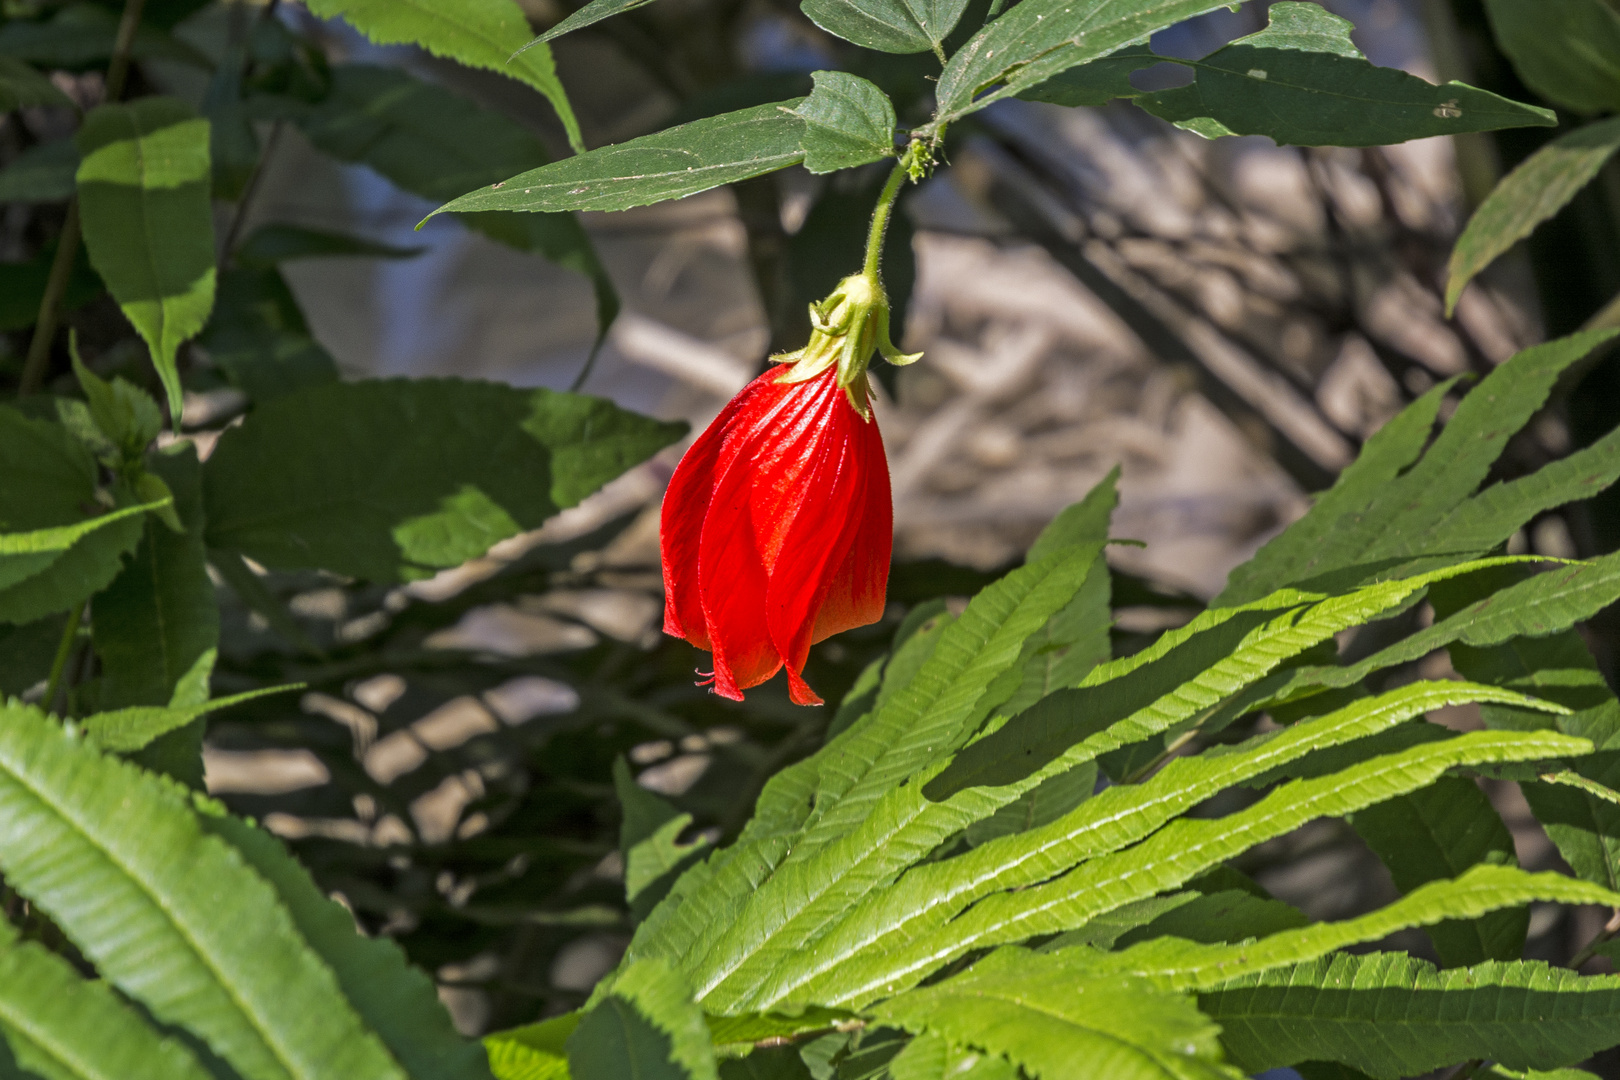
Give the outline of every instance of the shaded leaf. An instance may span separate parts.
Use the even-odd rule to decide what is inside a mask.
[[[537,137],[500,113],[396,69],[362,65],[341,65],[333,68],[331,91],[317,105],[291,107],[291,116],[317,147],[340,160],[366,164],[403,189],[436,203],[448,200],[472,187],[491,184],[513,174],[545,165],[549,158]],[[468,226],[503,244],[542,256],[590,279],[597,294],[599,326],[605,328],[617,313],[619,299],[578,219],[569,214],[526,215],[468,214],[461,219]],[[277,108],[293,106],[285,100]]]
[[[1446,290],[1446,312],[1449,317],[1468,282],[1495,259],[1564,207],[1592,180],[1620,146],[1620,117],[1579,128],[1541,147],[1499,182],[1468,222],[1451,253]]]
[[[1017,1080],[1017,1067],[1005,1058],[954,1044],[937,1035],[926,1033],[913,1038],[889,1064],[890,1080]]]
[[[36,22],[14,17],[0,27],[0,56],[10,57],[48,68],[80,69],[103,63],[112,56],[119,24],[119,13],[99,4],[81,2],[64,5],[48,20]],[[131,43],[131,57],[137,61],[166,60],[205,70],[212,68],[209,57],[194,47],[143,19]]]
[[[566,1047],[566,1041],[580,1023],[580,1012],[572,1012],[551,1019],[517,1028],[493,1033],[484,1037],[483,1043],[487,1052],[490,1070],[497,1080],[570,1080]]]
[[[0,55],[0,113],[6,113],[24,106],[46,106],[73,107],[73,102],[46,77],[24,62],[8,56]]]
[[[144,749],[160,737],[185,726],[214,711],[257,698],[301,688],[302,684],[262,688],[224,697],[204,700],[194,703],[174,702],[167,706],[138,706],[99,712],[85,718],[82,723],[87,739],[102,750],[124,754]]]
[[[75,177],[80,159],[78,148],[73,139],[62,139],[55,142],[42,143],[29,148],[16,156],[0,172],[0,202],[54,202],[68,199],[75,191]]]
[[[1369,807],[1352,817],[1352,826],[1390,871],[1396,887],[1405,894],[1433,880],[1455,877],[1475,864],[1517,866],[1513,837],[1481,789],[1470,779],[1446,776],[1427,788]],[[1528,907],[1497,911],[1471,920],[1448,920],[1428,927],[1428,933],[1446,967],[1460,967],[1492,960],[1517,960],[1523,949],[1529,921]]]
[[[380,582],[423,577],[481,554],[500,539],[534,527],[683,435],[686,425],[642,419],[601,399],[446,378],[332,384],[274,398],[224,435],[203,469],[209,547],[244,554],[271,568],[322,568]]]
[[[102,105],[88,115],[76,138],[83,157],[76,174],[85,241],[94,266],[148,347],[166,391],[172,422],[177,425],[183,409],[175,354],[182,343],[202,329],[214,302],[215,280],[208,123],[176,99],[153,97],[128,105]]]
[[[619,846],[624,865],[626,898],[636,918],[644,918],[667,893],[684,870],[706,854],[710,843],[701,837],[684,844],[679,842],[680,834],[691,825],[692,815],[678,811],[667,802],[635,782],[623,757],[615,758],[613,769],[614,786],[623,812]]]
[[[421,254],[426,248],[401,248],[345,234],[287,224],[269,224],[256,229],[233,254],[237,262],[246,266],[270,266],[286,261],[316,257],[352,257],[406,259]]]
[[[527,49],[531,34],[524,12],[514,0],[313,0],[310,11],[324,18],[341,16],[377,44],[410,44],[471,67],[491,70],[526,83],[544,95],[556,111],[576,152],[583,152],[584,146],[576,118],[557,74],[549,47],[543,44]]]
[[[1593,113],[1620,109],[1620,14],[1601,0],[1541,0],[1533,6],[1511,0],[1485,0],[1485,6],[1498,46],[1506,53],[1525,84],[1551,101],[1579,112]]]
[[[0,330],[9,331],[31,327],[36,323],[58,246],[54,240],[41,248],[34,258],[25,263],[0,263]],[[77,311],[106,291],[101,280],[91,267],[87,253],[82,248],[77,252],[60,307],[61,311]]]
[[[576,210],[620,210],[681,197],[791,166],[803,159],[804,122],[795,111],[803,99],[791,99],[699,120],[544,166],[470,192],[443,205],[434,213],[484,211],[554,212]]]
[[[641,960],[627,966],[614,978],[611,987],[585,1015],[566,1043],[572,1080],[619,1080],[631,1076],[653,1080],[718,1080],[717,1068],[701,1009],[692,1001],[691,992],[679,975],[660,960]]]
[[[220,276],[214,313],[197,341],[220,370],[254,402],[263,402],[281,395],[337,381],[339,373],[335,360],[314,338],[294,296],[276,267],[236,267],[226,269]]]
[[[1270,7],[1268,28],[1230,44],[1197,62],[1183,62],[1196,71],[1196,81],[1186,86],[1140,95],[1134,100],[1145,110],[1206,137],[1229,135],[1266,135],[1278,143],[1298,145],[1375,146],[1446,134],[1524,126],[1555,126],[1555,114],[1456,82],[1435,86],[1400,69],[1375,67],[1364,59],[1348,37],[1353,25],[1315,4],[1284,1]]]
[[[805,121],[801,144],[805,152],[804,165],[811,173],[821,174],[862,165],[894,155],[895,110],[888,97],[875,85],[861,77],[838,71],[813,72],[814,90],[794,111]]]

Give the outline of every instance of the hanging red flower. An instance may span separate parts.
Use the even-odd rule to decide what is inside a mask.
[[[672,477],[661,511],[661,553],[666,596],[665,631],[713,653],[713,691],[735,701],[786,666],[792,701],[805,705],[823,703],[801,676],[811,645],[836,633],[881,619],[892,546],[892,507],[887,463],[880,433],[870,411],[865,366],[874,347],[907,362],[888,342],[886,302],[857,276],[812,310],[815,326],[810,346],[773,360],[792,366],[769,370],[742,390],[689,448]]]

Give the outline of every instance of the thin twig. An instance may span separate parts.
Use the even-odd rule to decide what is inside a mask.
[[[284,121],[276,120],[273,124],[262,151],[244,188],[221,248],[219,261],[222,265],[230,262],[249,216],[249,210],[258,193],[267,165],[277,146],[284,127]]]
[[[49,364],[50,348],[56,332],[61,301],[66,291],[81,239],[81,226],[78,200],[76,194],[69,202],[66,217],[43,297],[18,389],[18,397],[25,397],[42,389]],[[133,45],[146,0],[127,0],[117,33],[106,76],[104,100],[110,103],[119,99],[126,84],[131,63]]]
[[[66,626],[51,667],[43,703],[47,711],[54,711],[58,695],[62,687],[63,675],[77,638],[86,602],[82,601],[70,610]]]

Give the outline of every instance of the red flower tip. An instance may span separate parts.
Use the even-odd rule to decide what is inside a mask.
[[[775,367],[742,389],[688,451],[673,474],[661,511],[661,553],[666,596],[665,631],[713,653],[712,691],[735,701],[786,666],[792,701],[806,706],[823,702],[801,677],[810,646],[840,631],[877,621],[882,615],[892,544],[892,507],[886,458],[876,422],[860,414],[840,382],[836,365],[811,377],[788,382],[789,372]],[[864,380],[856,387],[865,405]]]

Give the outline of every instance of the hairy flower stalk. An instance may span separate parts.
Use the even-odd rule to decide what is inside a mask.
[[[713,671],[705,676],[717,694],[735,700],[786,667],[792,701],[803,706],[823,703],[801,675],[811,645],[841,631],[877,621],[882,616],[892,545],[892,505],[886,456],[871,408],[867,368],[876,352],[896,364],[912,363],[922,354],[902,355],[891,342],[889,305],[870,249],[866,269],[843,280],[829,297],[810,306],[812,334],[805,348],[771,357],[776,366],[746,386],[694,442],[672,476],[661,512],[661,553],[666,596],[665,631],[713,653]],[[887,212],[904,174],[902,165],[885,190],[874,219],[872,244],[880,247]]]

